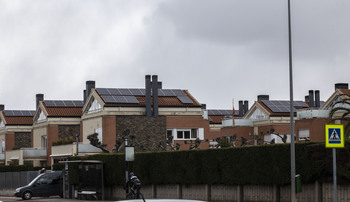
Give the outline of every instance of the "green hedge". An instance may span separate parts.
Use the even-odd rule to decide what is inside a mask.
[[[42,167],[34,167],[31,165],[8,165],[10,166],[1,165],[0,168],[0,172],[13,172],[30,171],[38,171],[42,169]],[[46,167],[46,169],[51,169],[51,167]]]
[[[174,151],[142,153],[137,153],[135,157],[135,161],[129,163],[129,170],[134,172],[142,180],[143,184],[225,184],[229,185],[246,184],[253,184],[268,185],[275,184],[284,185],[290,183],[290,144],[276,144],[274,145],[267,145],[247,147],[201,150],[181,151]],[[303,183],[311,183],[316,180],[323,181],[332,181],[332,154],[331,149],[326,149],[324,143],[298,143],[295,148],[296,152],[296,173],[301,175]],[[105,185],[124,185],[125,179],[125,158],[123,154],[99,154],[86,157],[83,159],[94,160],[99,160],[104,162]],[[340,182],[349,182],[350,178],[349,143],[346,143],[346,149],[337,149],[337,159],[338,177]],[[75,175],[73,165],[69,171],[71,175]],[[76,183],[77,179],[72,176],[72,182]]]

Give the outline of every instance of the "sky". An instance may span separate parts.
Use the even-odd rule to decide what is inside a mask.
[[[42,92],[45,100],[82,100],[87,80],[94,80],[98,88],[145,88],[145,75],[158,75],[164,89],[186,89],[201,103],[206,105],[208,109],[232,109],[232,103],[237,110],[239,100],[248,100],[251,107],[258,95],[269,95],[271,100],[290,100],[288,29],[288,0],[114,0],[0,0],[0,102],[9,110],[35,110],[35,95]],[[326,100],[334,91],[334,83],[350,83],[350,11],[350,0],[291,0],[291,6],[293,93],[294,100],[304,100],[309,90],[320,90],[321,100]]]

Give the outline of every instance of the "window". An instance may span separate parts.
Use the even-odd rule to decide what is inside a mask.
[[[37,120],[37,122],[41,122],[46,120],[46,117],[43,111],[41,110],[40,109],[40,114]]]
[[[309,133],[309,129],[305,129],[303,130],[299,130],[299,140],[302,141],[309,141],[310,140]]]
[[[258,120],[267,119],[268,117],[259,109],[255,109],[251,116],[250,115],[249,119]]]
[[[102,110],[102,108],[101,104],[95,99],[93,97],[89,107],[87,114],[88,112],[88,114],[100,111]]]
[[[41,136],[41,145],[42,149],[46,149],[47,147],[47,136],[45,135],[43,136]]]
[[[204,139],[204,129],[202,128],[193,128],[191,129],[171,129],[167,130],[167,137],[169,137],[171,135],[175,134],[174,139],[175,140],[194,140],[198,138],[202,140]]]
[[[167,136],[166,137],[168,140],[170,136],[173,136],[172,132],[174,131],[172,129],[168,129],[167,132]]]
[[[5,125],[3,121],[1,119],[0,122],[0,129],[6,128],[5,127]]]

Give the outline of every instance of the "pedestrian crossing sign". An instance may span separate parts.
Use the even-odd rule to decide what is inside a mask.
[[[335,125],[327,124],[325,127],[325,133],[326,147],[329,148],[343,148],[344,146],[344,136],[343,125]]]

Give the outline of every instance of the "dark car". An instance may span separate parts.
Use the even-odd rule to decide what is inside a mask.
[[[22,197],[24,200],[28,200],[32,198],[33,197],[45,197],[54,196],[59,195],[57,196],[63,197],[63,178],[62,171],[53,171],[55,172],[50,172],[44,173],[39,175],[34,179],[27,185],[22,187],[17,188],[14,194],[14,196],[18,197]]]

